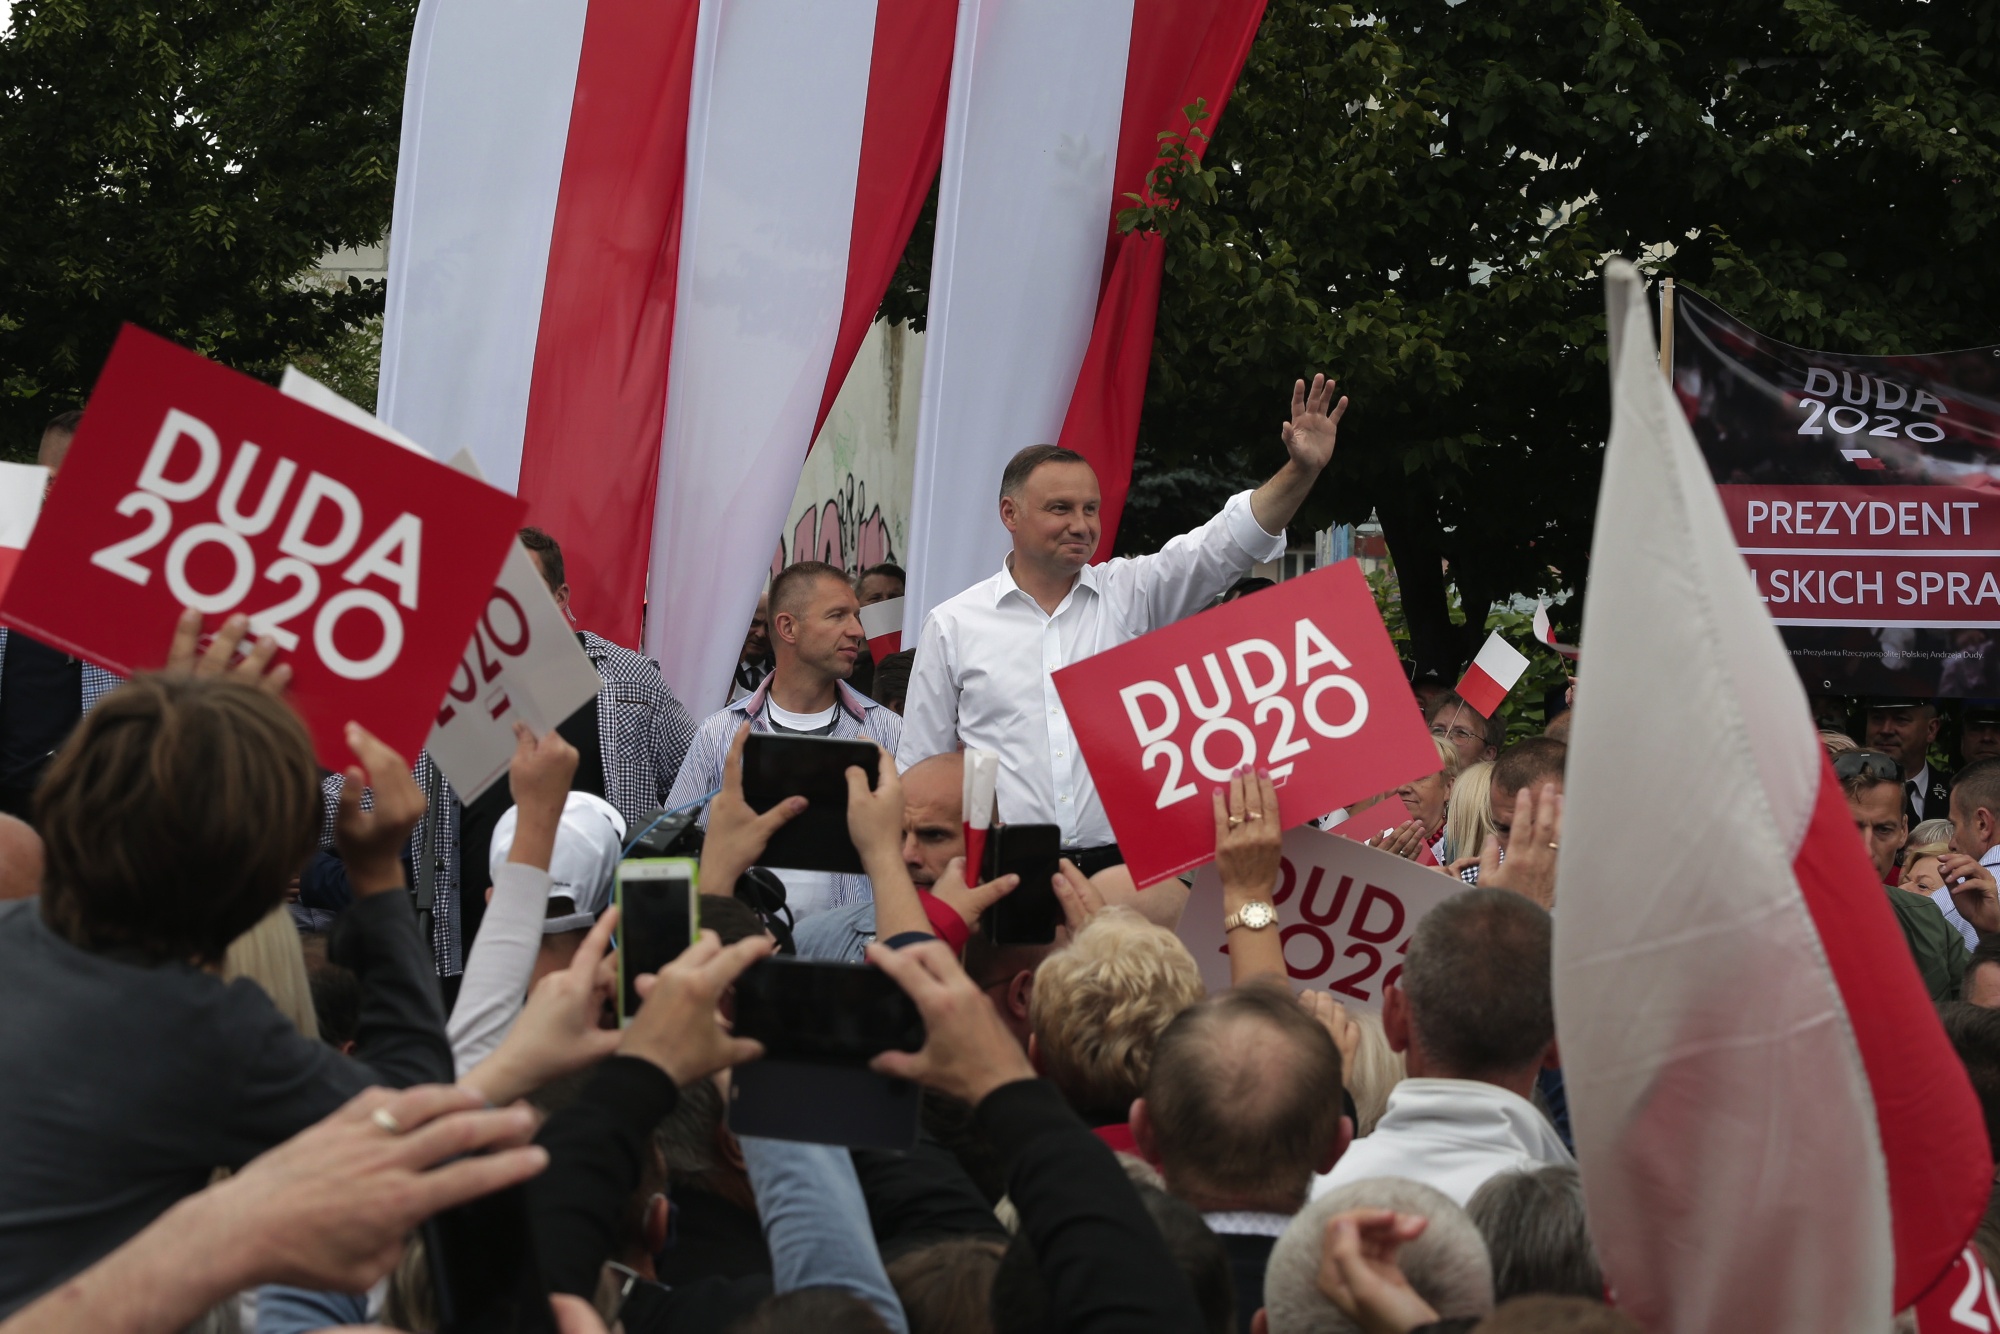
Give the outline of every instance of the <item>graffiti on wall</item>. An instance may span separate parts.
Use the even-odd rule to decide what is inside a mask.
[[[781,537],[770,569],[773,577],[788,564],[813,559],[835,565],[854,575],[874,565],[897,560],[892,531],[879,506],[868,506],[866,488],[850,471],[829,497],[809,503]]]

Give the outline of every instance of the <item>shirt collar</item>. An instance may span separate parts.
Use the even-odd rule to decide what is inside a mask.
[[[756,718],[763,713],[776,674],[775,670],[766,675],[754,691],[727,705],[728,709],[749,718]],[[837,704],[857,722],[865,721],[868,701],[844,681],[836,681]]]
[[[1011,594],[1017,594],[1034,604],[1034,599],[1021,588],[1013,575],[1011,566],[1012,556],[1011,551],[1003,560],[1002,568],[990,583],[992,602],[996,608]],[[1075,596],[1080,590],[1089,589],[1094,595],[1100,592],[1096,564],[1085,564],[1079,572],[1076,582],[1066,596],[1065,601]]]

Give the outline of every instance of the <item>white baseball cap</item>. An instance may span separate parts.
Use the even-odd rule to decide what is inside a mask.
[[[567,898],[575,904],[573,912],[544,919],[543,934],[555,934],[589,928],[610,904],[613,877],[621,857],[626,826],[622,815],[604,799],[585,792],[569,792],[554,843],[550,866],[550,899]],[[490,852],[490,867],[495,880],[507,860],[516,833],[518,806],[507,809],[495,827]]]

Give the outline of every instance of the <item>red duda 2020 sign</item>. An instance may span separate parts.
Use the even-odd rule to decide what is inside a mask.
[[[181,608],[197,608],[211,631],[230,613],[247,613],[255,635],[275,638],[295,672],[287,696],[307,721],[321,763],[336,770],[353,762],[342,733],[347,720],[359,722],[409,758],[421,747],[526,508],[511,496],[299,403],[245,376],[128,325],[107,360],[60,476],[0,608],[0,621],[124,675],[162,665]]]
[[[1202,864],[1215,854],[1211,792],[1245,764],[1268,769],[1279,786],[1282,821],[1287,828],[1440,768],[1437,754],[1358,563],[1349,560],[1168,626],[1055,673],[1054,680],[1134,880],[1143,887]]]

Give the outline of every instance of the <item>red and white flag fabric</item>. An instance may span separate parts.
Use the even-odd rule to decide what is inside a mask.
[[[4,594],[32,534],[39,514],[50,476],[48,469],[39,465],[0,463],[0,594]]]
[[[1492,632],[1456,687],[1457,692],[1467,705],[1483,716],[1490,718],[1526,670],[1530,661],[1497,632]]]
[[[907,567],[907,626],[913,643],[927,610],[996,571],[1007,540],[995,514],[1001,470],[1015,451],[1039,443],[1061,443],[1093,461],[1102,489],[1103,552],[1109,552],[1128,484],[1151,347],[1164,251],[1157,233],[1118,234],[1116,216],[1142,194],[1159,156],[1159,134],[1186,129],[1185,108],[1201,98],[1209,113],[1201,128],[1212,135],[1261,21],[1263,0],[962,0],[940,185]]]
[[[871,657],[877,663],[901,650],[904,613],[904,599],[899,597],[861,606],[860,619],[866,636]]]
[[[1558,643],[1548,612],[1548,604],[1545,598],[1538,598],[1533,620],[1533,632],[1536,639],[1565,657],[1573,659],[1577,657],[1577,650],[1575,646]]]
[[[1554,946],[1558,1040],[1595,1243],[1617,1303],[1655,1334],[1875,1334],[1952,1270],[1983,1211],[1994,1177],[1980,1107],[1942,1030],[1894,917],[1821,746],[1801,684],[1736,549],[1709,471],[1657,365],[1648,304],[1637,270],[1616,260],[1606,267],[1613,405],[1584,621],[1591,670],[1579,693],[1568,763]]]
[[[486,0],[422,0],[413,36],[392,231],[379,416],[445,457],[470,446],[487,477],[528,501],[529,518],[563,543],[573,603],[584,625],[626,645],[645,641],[677,695],[698,714],[720,705],[807,449],[870,323],[937,170],[957,0],[538,0],[497,10]]]

